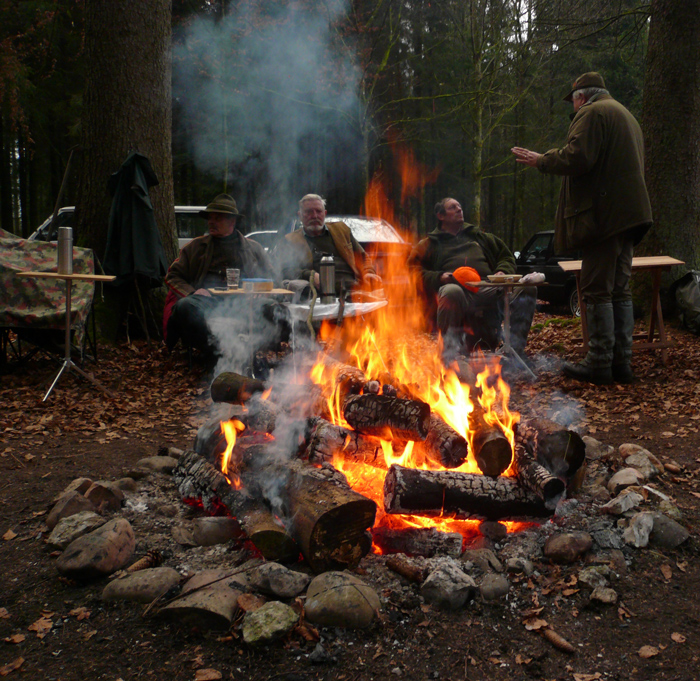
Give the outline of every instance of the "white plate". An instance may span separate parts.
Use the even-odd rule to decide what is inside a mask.
[[[519,274],[515,274],[509,275],[501,274],[499,275],[488,275],[487,278],[490,282],[495,283],[514,283],[519,281],[523,276]]]

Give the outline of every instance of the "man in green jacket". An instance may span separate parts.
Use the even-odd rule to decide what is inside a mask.
[[[219,354],[222,350],[220,341],[212,332],[210,321],[213,317],[247,318],[248,314],[241,307],[240,302],[224,296],[211,296],[210,288],[226,288],[226,268],[240,268],[241,278],[273,278],[273,268],[263,247],[256,242],[245,238],[236,228],[237,222],[242,216],[238,211],[235,200],[227,194],[220,194],[199,215],[207,220],[209,234],[194,239],[181,250],[179,256],[171,265],[166,276],[166,283],[170,290],[164,313],[164,327],[167,346],[172,349],[180,337],[187,346],[197,348],[207,353]],[[260,323],[260,336],[277,336],[270,333],[266,323],[276,325],[270,301],[262,302],[262,318],[256,316]]]
[[[555,221],[555,250],[562,255],[580,249],[582,253],[581,291],[586,307],[590,342],[588,354],[581,363],[564,365],[564,373],[577,380],[600,384],[632,382],[635,378],[631,368],[632,340],[634,325],[632,300],[629,285],[634,247],[651,226],[652,214],[644,178],[644,144],[640,126],[630,112],[610,96],[600,73],[590,71],[577,78],[564,100],[572,102],[574,111],[565,146],[542,154],[518,147],[512,149],[517,162],[536,168],[541,172],[562,175],[563,179]]]
[[[480,280],[486,280],[490,274],[516,274],[515,258],[504,242],[498,237],[464,221],[461,205],[455,198],[446,197],[436,204],[435,211],[439,226],[415,246],[409,258],[408,266],[418,272],[421,277],[431,316],[437,306],[437,325],[445,341],[448,354],[456,349],[471,350],[476,347],[486,350],[494,350],[500,342],[503,314],[502,289],[487,286],[472,290],[455,279],[452,272],[463,267],[470,267],[477,271]],[[536,305],[536,287],[520,287],[513,292],[511,310],[511,346],[522,358]]]

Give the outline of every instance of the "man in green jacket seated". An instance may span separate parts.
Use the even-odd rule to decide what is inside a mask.
[[[334,255],[336,295],[342,290],[346,292],[359,285],[366,285],[371,289],[381,288],[381,278],[377,275],[367,254],[351,233],[350,228],[343,222],[326,223],[327,214],[325,201],[321,196],[314,194],[307,194],[299,202],[298,215],[303,227],[285,236],[285,240],[276,250],[275,254],[284,280],[308,282],[312,273],[314,277],[314,284],[318,291],[320,284],[320,260],[325,255]]]
[[[446,349],[470,351],[475,348],[494,351],[501,340],[501,325],[503,317],[503,289],[489,286],[478,287],[460,284],[452,273],[460,268],[469,267],[476,271],[474,279],[485,280],[492,274],[516,274],[515,258],[504,242],[496,236],[465,222],[460,202],[447,196],[435,205],[435,212],[439,225],[415,246],[409,258],[409,267],[419,271],[432,314],[437,306],[437,326],[446,343]],[[519,287],[511,294],[511,345],[518,355],[523,355],[536,305],[536,287]]]

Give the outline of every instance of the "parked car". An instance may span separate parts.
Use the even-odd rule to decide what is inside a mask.
[[[541,272],[545,274],[547,285],[538,288],[538,298],[552,304],[565,305],[574,316],[580,316],[580,308],[575,275],[560,268],[558,262],[566,260],[573,260],[579,258],[558,256],[554,255],[554,230],[539,231],[530,238],[520,253],[516,253],[516,260],[517,272],[524,275],[533,272]]]

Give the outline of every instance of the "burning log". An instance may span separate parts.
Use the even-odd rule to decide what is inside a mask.
[[[409,469],[395,464],[390,467],[384,481],[384,504],[387,514],[413,514],[430,516],[451,515],[462,518],[479,517],[494,520],[508,517],[527,516],[545,516],[552,513],[537,496],[520,486],[515,479],[502,477],[494,479],[484,475],[461,473],[453,471],[438,471]]]
[[[387,469],[379,440],[342,427],[331,423],[325,419],[314,417],[309,420],[310,432],[309,441],[305,451],[308,460],[312,463],[332,462],[334,456],[338,454],[347,459],[364,463],[375,467]]]
[[[434,528],[417,528],[395,529],[384,527],[373,528],[372,534],[374,543],[385,553],[402,553],[408,555],[430,557],[437,555],[459,556],[462,551],[463,536],[458,533],[448,533],[439,531]]]
[[[533,492],[544,501],[547,508],[554,508],[566,489],[566,484],[562,479],[553,475],[543,466],[534,459],[520,442],[516,442],[514,457],[514,470],[516,477],[522,486]]]
[[[431,414],[428,434],[422,447],[428,458],[435,460],[446,468],[457,468],[468,458],[468,447],[467,440],[456,431],[437,414]]]
[[[498,426],[489,424],[485,419],[484,410],[476,404],[469,416],[470,429],[474,432],[471,444],[473,449],[473,454],[477,464],[484,475],[496,478],[509,468],[512,458],[512,452],[509,440]]]
[[[350,365],[344,364],[326,355],[321,360],[324,366],[324,377],[326,373],[330,374],[341,395],[341,403],[348,394],[358,394],[368,380],[363,371]]]
[[[393,555],[387,558],[386,565],[388,568],[404,577],[410,581],[422,583],[427,576],[428,570],[419,566],[405,556],[397,555]]]
[[[263,382],[257,379],[248,377],[232,372],[223,372],[216,377],[210,387],[211,397],[214,402],[225,402],[235,404],[243,404],[249,400],[255,393],[263,392],[266,388]]]
[[[585,444],[578,434],[552,421],[545,419],[533,419],[533,420],[519,424],[515,440],[521,442],[529,454],[539,463],[554,475],[567,479],[572,479],[585,460]]]
[[[352,395],[345,400],[344,407],[344,416],[347,422],[358,432],[379,437],[389,440],[395,439],[404,440],[424,441],[428,435],[430,423],[430,406],[424,402],[417,400],[409,400],[386,396],[369,394],[370,395]]]
[[[279,520],[267,510],[258,509],[243,513],[238,520],[246,534],[266,560],[280,562],[293,562],[299,557],[300,551],[298,546]]]
[[[280,506],[280,515],[289,520],[289,531],[297,542],[304,557],[314,571],[340,570],[355,567],[371,548],[371,538],[366,530],[373,526],[376,513],[376,503],[356,492],[338,479],[341,475],[326,463],[322,469],[317,469],[297,460],[279,464],[274,464],[261,469],[257,490],[274,509]]]

